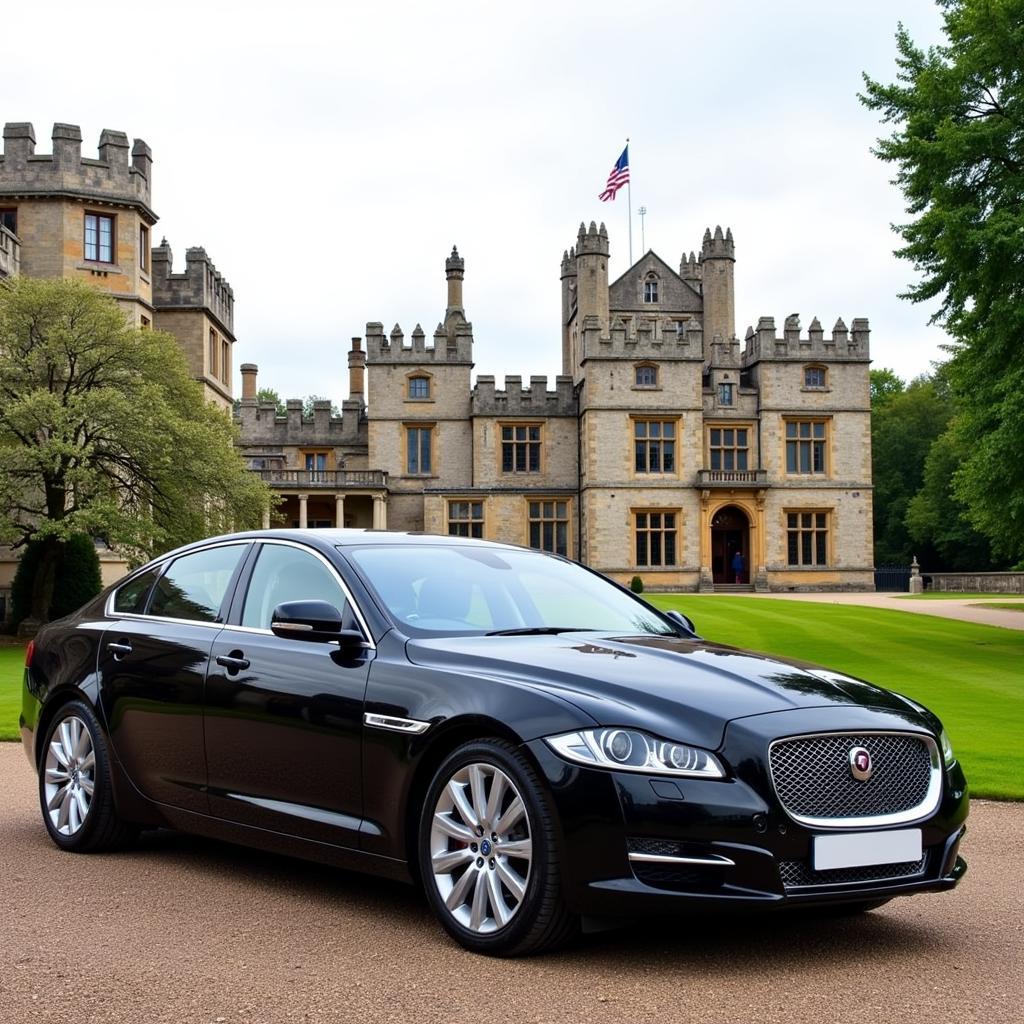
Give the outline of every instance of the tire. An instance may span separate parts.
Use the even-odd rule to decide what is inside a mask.
[[[61,707],[48,728],[40,756],[39,773],[39,797],[43,820],[52,841],[63,850],[81,853],[104,852],[122,847],[135,837],[137,828],[121,820],[116,811],[110,773],[109,747],[104,732],[92,708],[82,700],[74,700]]]
[[[438,768],[424,800],[418,843],[419,870],[428,901],[445,930],[466,949],[481,954],[512,957],[537,953],[561,946],[578,933],[579,921],[564,905],[554,812],[534,768],[522,753],[506,741],[491,739],[466,744],[453,751]]]

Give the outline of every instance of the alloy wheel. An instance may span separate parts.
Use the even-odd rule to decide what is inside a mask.
[[[462,926],[480,935],[492,933],[506,926],[518,912],[528,888],[533,852],[529,815],[521,795],[510,777],[492,764],[477,762],[462,767],[451,776],[436,802],[430,833],[430,853],[434,883],[448,912]]]
[[[66,837],[74,836],[83,826],[88,816],[95,788],[95,753],[91,734],[85,722],[77,716],[68,716],[61,721],[51,736],[44,767],[44,800],[51,825],[55,832]]]

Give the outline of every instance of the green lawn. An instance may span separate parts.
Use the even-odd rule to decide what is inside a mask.
[[[710,639],[819,663],[898,691],[924,703],[943,719],[976,796],[1024,799],[1024,632],[884,609],[737,597],[647,595],[656,606],[679,609],[692,618],[701,634]],[[0,646],[0,739],[16,739],[24,652],[21,646]]]
[[[972,603],[971,607],[1005,610],[1024,612],[1024,602],[1009,602],[1004,601],[1000,602],[988,602]]]
[[[702,635],[713,640],[819,663],[902,693],[926,705],[943,719],[957,754],[965,768],[974,795],[1024,800],[1024,632],[905,612],[848,605],[733,597],[646,595],[657,607],[677,609],[689,615]]]
[[[1013,594],[974,592],[936,592],[930,591],[919,594],[905,594],[895,595],[895,599],[900,600],[958,600],[982,598],[988,600],[1013,600],[1017,596]]]

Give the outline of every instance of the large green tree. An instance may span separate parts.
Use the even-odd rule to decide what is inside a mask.
[[[904,242],[897,255],[913,263],[921,276],[905,295],[916,302],[939,302],[935,318],[953,338],[949,375],[957,402],[953,448],[963,456],[954,473],[954,489],[972,523],[990,538],[996,553],[1010,560],[1024,557],[1024,235],[1024,0],[938,0],[943,12],[945,44],[924,50],[916,46],[902,25],[897,33],[898,81],[885,85],[866,76],[863,102],[895,130],[877,145],[877,156],[896,167],[895,181],[904,193],[910,220],[897,228]]]
[[[248,471],[234,448],[235,432],[228,414],[205,401],[173,336],[132,327],[114,300],[81,282],[22,278],[0,285],[0,527],[0,541],[19,544],[32,540],[64,541],[76,534],[101,536],[136,560],[224,529],[258,526],[271,497],[263,482]],[[44,557],[33,592],[32,615],[43,619],[51,605],[54,568]],[[56,546],[49,546],[47,556],[52,564],[58,556]]]

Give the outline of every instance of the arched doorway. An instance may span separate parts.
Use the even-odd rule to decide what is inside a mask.
[[[714,584],[746,584],[750,582],[750,522],[744,511],[734,505],[728,505],[718,510],[714,515],[711,522],[712,573]],[[734,559],[738,551],[742,558],[742,569],[738,574],[734,567]]]

